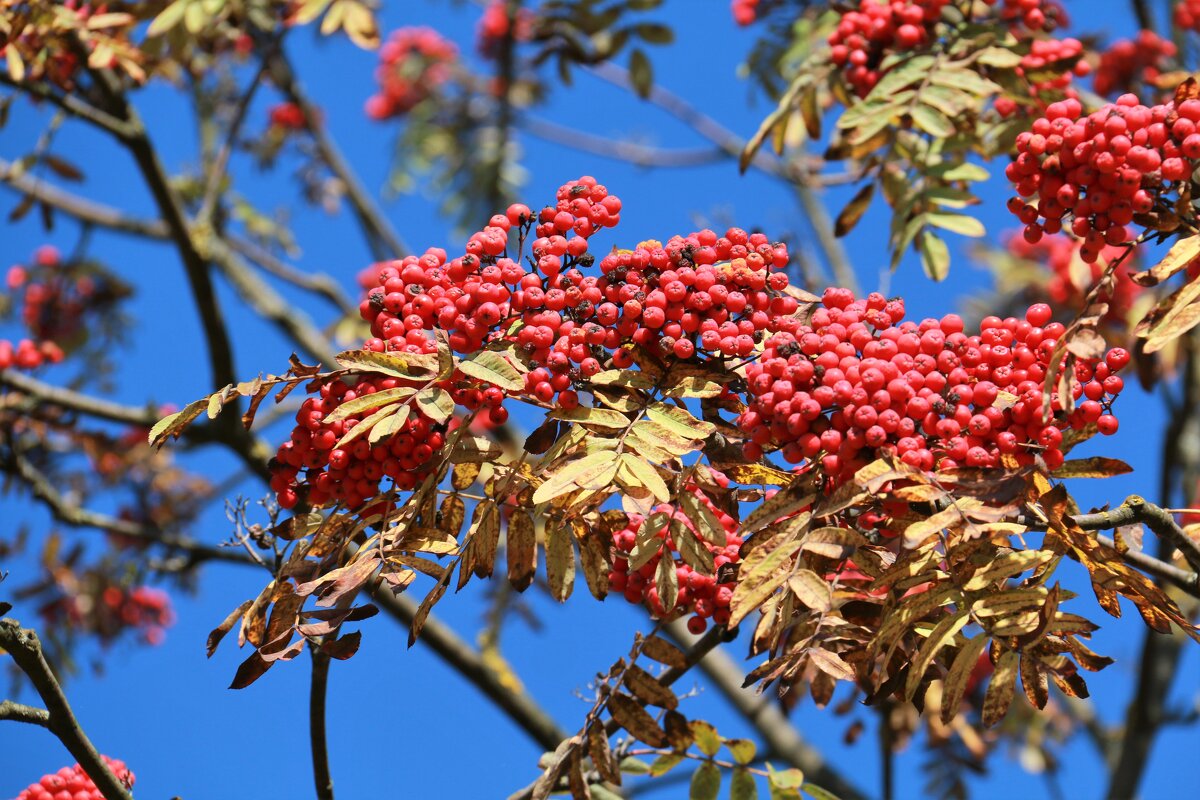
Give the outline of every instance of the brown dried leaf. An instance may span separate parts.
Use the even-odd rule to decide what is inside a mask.
[[[649,636],[643,644],[642,654],[661,664],[678,669],[687,669],[688,661],[686,654],[676,646],[658,636]]]
[[[636,665],[631,665],[625,675],[624,686],[635,696],[645,704],[657,706],[669,710],[674,710],[678,705],[678,699],[672,691],[658,680]]]
[[[206,644],[206,655],[211,658],[223,638],[232,628],[234,624],[238,621],[254,602],[253,600],[247,600],[224,619],[208,636]]]
[[[609,698],[608,708],[614,720],[633,736],[651,747],[665,747],[669,743],[666,734],[658,725],[650,714],[633,698],[618,691]]]
[[[512,586],[519,591],[524,591],[534,580],[537,564],[536,536],[532,519],[528,511],[521,509],[513,510],[507,526],[506,555],[508,570],[508,578]]]
[[[569,523],[551,520],[547,525],[545,531],[546,566],[547,578],[553,598],[563,603],[572,593],[575,574],[575,565],[573,537]]]
[[[1018,668],[1018,652],[1009,650],[1001,655],[990,681],[984,700],[982,720],[985,727],[991,727],[997,724],[1007,713],[1015,692],[1015,684]]]

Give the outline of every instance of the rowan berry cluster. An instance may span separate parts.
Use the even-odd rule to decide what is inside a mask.
[[[1022,25],[1032,32],[1051,32],[1057,29],[1066,27],[1070,24],[1066,11],[1060,3],[1055,0],[1003,0],[1003,5],[1000,11],[1000,19],[1012,26]],[[995,5],[998,0],[985,0],[990,5]]]
[[[1044,285],[1047,298],[1054,307],[1075,311],[1082,310],[1087,295],[1104,272],[1104,265],[1112,262],[1124,255],[1125,248],[1105,245],[1101,250],[1097,261],[1084,263],[1079,252],[1084,243],[1076,237],[1065,234],[1044,237],[1036,243],[1030,243],[1022,236],[1012,236],[1006,245],[1013,255],[1048,267],[1052,274]],[[1110,305],[1105,318],[1116,323],[1124,321],[1134,301],[1143,289],[1130,279],[1131,271],[1127,263],[1122,262],[1115,268],[1112,288],[1101,292],[1097,299]]]
[[[1030,97],[1039,101],[1043,108],[1049,101],[1078,96],[1072,85],[1074,78],[1086,76],[1090,71],[1090,65],[1082,58],[1084,51],[1082,43],[1076,39],[1036,38],[1029,42],[1030,51],[1023,56],[1015,72],[1026,80]],[[1006,96],[999,96],[995,101],[995,107],[1002,117],[1012,116],[1020,108],[1015,100]]]
[[[370,119],[380,120],[403,115],[431,96],[451,78],[453,65],[458,59],[457,47],[434,30],[422,27],[406,27],[394,31],[380,49],[380,64],[376,72],[380,91],[368,99],[365,110]]]
[[[1094,75],[1093,88],[1096,93],[1103,96],[1135,90],[1139,82],[1150,84],[1166,69],[1168,62],[1176,55],[1176,47],[1170,40],[1160,37],[1151,30],[1141,30],[1134,40],[1123,39],[1114,43],[1102,53]]]
[[[845,79],[859,97],[865,97],[882,77],[882,62],[887,55],[918,48],[931,42],[934,36],[933,29],[949,0],[863,0],[856,9],[845,10],[835,30],[828,37],[833,63],[841,68]]]
[[[286,132],[303,131],[307,126],[303,111],[297,104],[290,102],[284,102],[273,105],[268,112],[270,127]]]
[[[65,264],[56,248],[44,245],[36,251],[30,263],[11,266],[6,277],[7,290],[21,295],[12,305],[20,308],[21,322],[29,335],[15,343],[0,339],[0,369],[12,367],[30,369],[63,361],[65,348],[78,344],[89,332],[88,313],[106,309],[124,293],[124,289],[105,277],[81,265]]]
[[[500,51],[502,41],[509,36],[511,27],[514,40],[520,42],[532,39],[535,16],[529,8],[520,8],[517,13],[514,26],[511,26],[506,0],[493,0],[484,10],[477,25],[476,43],[479,53],[485,58],[492,59],[497,57]]]
[[[103,645],[109,644],[128,631],[135,631],[144,644],[157,645],[164,641],[165,629],[174,624],[175,619],[169,596],[161,590],[145,586],[139,586],[130,588],[112,583],[98,571],[83,574],[80,579],[73,578],[65,589],[66,593],[42,605],[38,611],[45,622],[62,624],[74,629],[96,635]]]
[[[16,796],[16,800],[103,800],[103,795],[79,764],[72,767],[65,767],[54,773],[45,775],[37,782],[30,785]],[[134,784],[135,776],[122,761],[100,756],[106,765],[116,778],[129,788]]]
[[[700,634],[705,630],[709,619],[719,625],[727,624],[730,616],[729,604],[733,594],[734,580],[721,581],[722,566],[739,563],[742,538],[737,535],[738,522],[712,504],[705,494],[694,487],[688,487],[719,521],[725,533],[725,543],[722,547],[707,540],[685,513],[674,506],[665,504],[654,508],[651,514],[661,514],[666,518],[660,530],[644,532],[643,539],[653,535],[662,541],[662,550],[637,569],[630,571],[628,556],[635,548],[639,530],[648,518],[631,513],[627,526],[613,536],[614,554],[613,567],[608,577],[610,590],[621,593],[631,603],[645,606],[656,616],[667,614],[656,584],[656,574],[660,560],[666,556],[674,560],[679,594],[672,610],[693,614],[687,624],[691,633]],[[697,541],[713,555],[714,567],[712,574],[698,572],[684,562],[671,532],[671,524],[686,527]]]
[[[736,24],[743,27],[749,26],[757,20],[760,0],[732,0],[731,5],[731,13]]]
[[[357,508],[377,494],[380,481],[389,477],[400,490],[409,490],[425,477],[428,463],[444,442],[445,426],[437,424],[416,407],[409,407],[403,424],[388,437],[373,442],[363,435],[346,439],[362,421],[381,409],[375,407],[328,420],[340,407],[359,398],[405,385],[403,380],[381,374],[371,373],[358,376],[357,382],[349,378],[320,381],[315,396],[306,398],[296,416],[297,424],[288,440],[281,445],[272,464],[271,486],[281,507],[291,509],[302,499],[316,508],[336,501],[350,508]]]
[[[1063,462],[1061,447],[1065,430],[1095,421],[1103,433],[1115,433],[1118,421],[1107,410],[1124,383],[1115,373],[1130,359],[1128,353],[1114,348],[1102,362],[1077,365],[1073,393],[1087,399],[1069,416],[1057,395],[1052,398],[1052,419],[1042,417],[1042,388],[1052,351],[1065,330],[1045,303],[1030,307],[1024,320],[985,317],[977,335],[966,335],[962,319],[955,315],[904,323],[904,303],[875,294],[857,301],[847,289],[829,289],[807,325],[793,317],[781,319],[776,333],[766,340],[762,358],[747,366],[748,407],[737,422],[747,435],[746,458],[757,461],[768,448],[780,448],[788,463],[818,462],[832,486],[850,478],[856,470],[880,455],[892,455],[917,468],[997,467],[1005,454],[1026,465],[1039,453],[1051,469]]]
[[[1173,17],[1176,25],[1185,30],[1190,30],[1196,32],[1200,32],[1200,0],[1181,0],[1174,7]]]
[[[1029,242],[1038,242],[1044,233],[1055,234],[1070,220],[1070,230],[1084,241],[1079,254],[1088,264],[1096,261],[1105,246],[1126,243],[1134,215],[1149,212],[1179,183],[1189,180],[1200,152],[1200,101],[1194,100],[1146,107],[1133,95],[1124,95],[1115,102],[1084,116],[1080,101],[1069,99],[1050,104],[1045,115],[1016,138],[1017,158],[1005,169],[1019,196],[1009,200],[1009,208],[1025,225],[1024,235]]]

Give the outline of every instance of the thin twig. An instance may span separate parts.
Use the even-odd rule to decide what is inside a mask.
[[[1079,527],[1086,530],[1111,529],[1135,523],[1143,523],[1165,542],[1182,553],[1186,561],[1196,570],[1200,570],[1200,544],[1190,538],[1167,511],[1137,495],[1131,495],[1117,509],[1076,516],[1074,520]]]
[[[524,115],[520,121],[520,127],[526,133],[542,140],[562,145],[595,155],[649,168],[672,168],[700,166],[725,161],[731,158],[727,152],[718,146],[678,149],[661,148],[624,140],[611,139],[585,131],[568,127],[546,119]]]
[[[17,82],[7,73],[0,72],[0,82],[22,92],[55,105],[72,115],[106,131],[121,140],[127,140],[134,135],[134,130],[128,123],[88,103],[77,93],[57,93],[49,85],[42,83]]]
[[[331,658],[317,647],[310,647],[312,659],[312,671],[310,693],[310,733],[315,791],[318,800],[334,800],[333,784],[329,764],[326,725],[326,700],[329,670]]]
[[[308,97],[281,47],[267,59],[270,73],[275,85],[302,111],[307,129],[311,134],[323,161],[344,185],[348,197],[376,259],[400,258],[410,253],[409,249],[368,192],[327,131],[320,111]]]
[[[226,233],[223,237],[232,250],[276,277],[302,289],[313,292],[329,301],[344,315],[358,315],[358,306],[351,301],[334,278],[324,273],[307,273],[286,263],[265,248],[249,240]]]
[[[47,722],[45,727],[58,737],[107,800],[133,800],[128,789],[111,771],[79,725],[54,674],[46,660],[36,633],[32,630],[22,628],[16,620],[5,618],[0,620],[0,646],[30,680],[46,707]]]
[[[104,514],[72,504],[66,501],[47,476],[39,470],[22,454],[16,450],[14,445],[12,454],[5,459],[4,466],[12,470],[29,488],[32,495],[49,509],[53,517],[63,523],[76,527],[93,528],[133,539],[141,543],[152,545],[157,544],[170,549],[186,553],[193,562],[213,560],[226,561],[239,561],[243,559],[235,550],[207,545],[195,541],[188,537],[168,533],[159,529]]]
[[[238,134],[246,118],[249,108],[266,72],[267,67],[265,60],[256,72],[250,84],[240,97],[221,146],[211,164],[207,177],[200,209],[196,216],[196,220],[206,223],[211,221],[220,198],[222,184],[226,177],[226,171],[235,146]]]
[[[426,621],[418,640],[428,646],[444,661],[491,700],[544,749],[553,750],[567,735],[526,693],[514,690],[502,681],[497,674],[484,663],[478,652],[464,641],[449,627],[430,616]],[[395,597],[389,588],[381,586],[372,590],[371,595],[376,604],[404,626],[411,626],[418,605],[405,595]]]
[[[46,728],[50,726],[50,713],[44,709],[25,705],[9,700],[0,701],[0,721],[9,720],[36,725]]]
[[[20,193],[31,196],[83,222],[110,230],[155,239],[167,239],[171,235],[166,224],[159,220],[149,220],[133,217],[119,210],[87,199],[58,188],[27,173],[16,173],[12,162],[0,158],[0,180]]]

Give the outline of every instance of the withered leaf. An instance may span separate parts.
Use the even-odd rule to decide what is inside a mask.
[[[209,633],[206,644],[206,657],[211,657],[217,648],[220,642],[253,603],[253,600],[247,600],[226,617],[220,624]]]
[[[624,684],[631,693],[644,703],[648,705],[654,705],[665,709],[672,710],[678,706],[678,699],[674,692],[648,673],[635,665],[631,665],[625,675]]]
[[[512,586],[519,591],[524,591],[532,582],[535,575],[537,560],[536,540],[533,522],[529,512],[523,509],[517,509],[512,512],[507,526],[506,555],[508,570],[508,578]]]
[[[256,650],[239,666],[229,688],[234,689],[241,689],[250,685],[264,674],[273,665],[264,659]]]
[[[361,641],[361,631],[354,631],[335,640],[322,643],[320,647],[321,652],[337,660],[346,660],[353,656],[359,648]]]
[[[635,738],[653,747],[665,747],[668,743],[666,734],[657,724],[651,715],[633,698],[618,691],[609,698],[608,707],[613,719]]]
[[[685,670],[688,665],[688,659],[685,653],[674,645],[658,636],[650,636],[643,642],[642,654],[651,659],[667,666]]]
[[[982,720],[985,727],[992,727],[1006,715],[1014,695],[1018,664],[1018,655],[1016,651],[1007,650],[1000,657],[990,681],[984,700]]]

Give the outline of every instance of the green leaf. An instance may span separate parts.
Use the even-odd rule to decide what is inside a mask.
[[[415,394],[416,390],[411,387],[395,387],[392,388],[357,397],[340,405],[322,421],[329,423],[334,423],[345,419],[360,412],[381,407],[405,400]]]
[[[375,372],[397,377],[412,379],[424,379],[438,373],[438,359],[436,354],[418,354],[397,352],[379,353],[367,350],[341,352],[336,357],[337,363],[344,368],[369,372]]]
[[[630,52],[629,69],[630,82],[639,98],[646,99],[649,95],[653,86],[653,68],[646,54],[639,48],[635,48]]]
[[[797,768],[791,768],[781,771],[777,770],[769,763],[767,763],[768,780],[772,789],[791,790],[799,789],[803,783],[804,779],[804,775],[802,771]]]
[[[734,768],[731,778],[730,800],[758,800],[758,789],[753,774],[743,767]]]
[[[1010,69],[1019,66],[1022,60],[1022,56],[1012,50],[1002,47],[989,47],[979,52],[976,61],[981,64],[1002,69]]]
[[[175,0],[157,15],[147,30],[146,36],[151,37],[159,35],[173,28],[183,19],[189,0]]]
[[[977,238],[985,235],[986,230],[982,222],[975,218],[965,215],[946,212],[931,212],[924,215],[926,220],[930,224],[961,235]]]
[[[617,411],[605,408],[578,406],[571,409],[556,409],[549,416],[549,418],[616,430],[620,430],[629,426],[631,422],[629,418]]]
[[[623,453],[620,458],[617,476],[617,480],[628,489],[641,487],[647,489],[660,502],[668,502],[671,498],[671,492],[656,469],[643,458],[631,453]]]
[[[809,783],[805,783],[799,788],[802,792],[817,800],[841,800],[838,796],[831,792],[819,786]]]
[[[692,777],[689,790],[689,800],[716,800],[720,791],[721,779],[721,771],[716,765],[707,762],[700,765]]]
[[[685,760],[685,755],[681,753],[669,753],[661,756],[654,761],[650,766],[649,773],[651,776],[658,777],[666,774],[676,766]]]
[[[459,370],[464,374],[495,385],[501,388],[511,391],[522,391],[525,385],[521,372],[498,352],[485,350],[474,355],[471,359],[459,363]]]
[[[749,764],[753,762],[757,751],[756,745],[754,741],[746,739],[729,739],[725,741],[725,745],[737,763],[743,765]]]
[[[936,281],[941,281],[947,277],[950,263],[950,256],[948,247],[944,240],[926,229],[920,233],[917,241],[919,253],[924,271],[929,278]]]
[[[946,181],[959,181],[978,182],[987,180],[990,176],[989,172],[979,165],[967,162],[959,164],[942,164],[931,169],[930,174]]]
[[[391,405],[383,408],[366,418],[358,422],[355,426],[345,433],[335,445],[335,449],[340,448],[367,432],[376,424],[391,416],[400,417],[401,425],[408,415],[410,407],[406,405]]]
[[[549,501],[561,495],[566,494],[593,482],[611,481],[617,470],[617,454],[610,450],[596,452],[570,462],[557,470],[534,493],[533,501],[535,505]]]
[[[188,425],[202,413],[204,412],[208,405],[208,397],[191,403],[181,410],[159,420],[151,429],[148,435],[148,443],[159,447],[168,435],[177,438]]]
[[[944,139],[953,136],[956,130],[952,121],[939,110],[930,105],[918,104],[911,110],[911,116],[915,125],[925,132],[933,136]]]
[[[722,743],[721,739],[714,726],[704,720],[692,720],[690,726],[695,739],[695,745],[705,756],[714,757],[719,751]]]
[[[634,32],[643,40],[651,44],[663,45],[670,44],[674,41],[674,36],[673,31],[669,26],[658,23],[641,23],[634,28]]]
[[[445,422],[452,416],[455,408],[455,402],[448,392],[438,387],[432,387],[422,391],[415,396],[414,401],[420,410],[427,416],[436,422]]]

